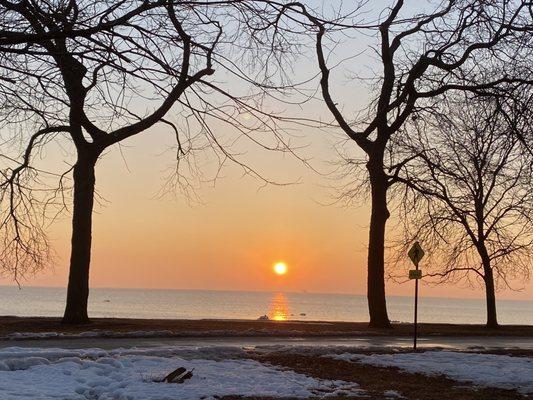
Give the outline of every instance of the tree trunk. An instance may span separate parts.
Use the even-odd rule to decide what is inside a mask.
[[[367,295],[370,318],[369,326],[376,328],[392,328],[387,313],[385,290],[384,257],[385,233],[386,223],[390,215],[387,206],[387,182],[382,163],[370,160],[367,166],[369,172],[371,188],[371,214],[368,251],[368,270]]]
[[[493,273],[492,269],[490,265],[490,261],[488,258],[485,260],[483,260],[484,274],[484,279],[486,294],[487,319],[486,328],[496,328],[499,326],[497,320],[496,300],[495,293],[495,289]]]
[[[70,268],[67,294],[66,307],[62,322],[69,324],[81,324],[89,322],[87,309],[89,290],[89,271],[91,251],[92,225],[92,215],[94,199],[96,157],[79,152],[78,159],[73,171],[74,189]]]

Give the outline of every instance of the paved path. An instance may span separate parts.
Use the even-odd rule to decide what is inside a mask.
[[[250,337],[200,338],[87,338],[63,339],[13,340],[0,340],[0,348],[11,347],[79,348],[101,348],[105,349],[139,347],[172,346],[235,346],[250,347],[283,345],[306,346],[345,346],[367,348],[412,347],[412,338],[388,336],[390,337],[361,336],[363,337],[335,338],[296,338]],[[423,337],[419,339],[419,348],[442,348],[463,350],[479,348],[496,349],[515,348],[533,350],[533,337]]]

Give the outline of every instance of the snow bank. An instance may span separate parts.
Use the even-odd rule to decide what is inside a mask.
[[[397,391],[393,390],[387,390],[383,392],[383,395],[388,398],[393,398],[404,399],[406,398]]]
[[[502,355],[482,354],[447,351],[428,351],[421,353],[409,353],[362,355],[345,353],[338,355],[329,355],[329,357],[348,361],[356,361],[378,366],[391,366],[400,368],[409,372],[418,373],[429,375],[443,374],[455,380],[471,382],[477,385],[507,389],[515,389],[524,394],[533,393],[533,357],[515,357]]]
[[[212,398],[229,395],[240,396],[300,397],[347,395],[359,395],[363,393],[355,383],[341,381],[319,380],[288,370],[283,370],[248,359],[223,359],[229,354],[213,349],[197,349],[196,356],[204,354],[216,355],[219,359],[192,358],[188,359],[174,355],[186,349],[159,348],[149,349],[120,349],[109,351],[98,349],[77,350],[8,348],[0,350],[0,396],[2,400],[39,399],[76,399],[156,400],[180,400]],[[179,366],[194,370],[193,377],[182,384],[154,383],[155,379],[162,377]],[[194,350],[189,347],[190,357]]]
[[[2,370],[2,363],[9,362],[13,364],[18,359],[25,363],[32,359],[45,359],[48,361],[56,361],[60,359],[69,357],[95,360],[96,359],[106,357],[118,357],[132,355],[144,355],[164,357],[171,357],[178,356],[185,359],[201,358],[206,359],[220,360],[230,358],[244,358],[248,356],[246,350],[239,346],[162,346],[143,348],[132,347],[130,348],[119,348],[108,350],[98,348],[76,349],[50,348],[14,347],[0,348],[0,370]]]
[[[292,329],[280,330],[265,328],[252,328],[241,330],[216,329],[200,331],[143,330],[120,332],[121,331],[99,330],[97,329],[78,333],[60,332],[15,332],[0,337],[1,340],[20,340],[43,339],[65,339],[88,338],[168,338],[191,337],[258,337],[274,335],[278,337],[297,337],[302,336],[311,337],[338,336],[342,334],[337,331],[332,331],[326,330],[314,332]],[[333,325],[329,322],[312,322],[311,325]],[[283,325],[298,324],[302,322],[296,322],[286,321]]]
[[[149,331],[133,331],[123,332],[99,330],[95,330],[77,333],[51,332],[15,332],[4,336],[0,336],[1,340],[20,340],[43,339],[65,339],[88,338],[167,338],[190,337],[243,337],[266,336],[274,334],[281,337],[308,336],[323,336],[336,333],[327,331],[323,332],[305,332],[298,330],[292,330],[280,331],[263,328],[259,329],[250,328],[250,329],[240,331],[234,330],[217,330],[195,331],[186,331],[174,332],[169,330]]]
[[[120,332],[95,330],[76,333],[50,332],[17,332],[1,337],[1,339],[8,340],[18,340],[41,339],[53,339],[57,338],[61,339],[78,338],[105,338],[109,337],[116,338],[130,338],[163,337],[173,337],[185,335],[189,336],[187,332],[177,333],[168,330],[152,331],[138,331]]]

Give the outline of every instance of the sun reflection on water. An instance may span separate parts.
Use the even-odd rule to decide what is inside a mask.
[[[290,313],[289,305],[286,297],[281,293],[276,293],[271,300],[270,304],[270,308],[268,316],[271,320],[278,321],[285,321],[289,319]]]

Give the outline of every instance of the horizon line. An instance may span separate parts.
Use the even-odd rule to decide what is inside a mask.
[[[318,292],[305,290],[297,291],[270,290],[254,290],[232,289],[196,289],[174,288],[160,288],[126,287],[96,286],[90,288],[90,290],[98,289],[117,290],[137,290],[160,291],[174,291],[197,292],[225,292],[248,293],[257,293],[270,294],[274,293],[291,294],[327,295],[354,296],[363,297],[367,295],[365,294],[342,292]],[[24,289],[24,287],[29,288],[58,289],[62,289],[66,290],[67,286],[22,285],[18,286],[15,284],[11,285],[5,284],[0,284],[0,288],[17,288]],[[421,298],[443,299],[456,300],[485,300],[485,297],[456,297],[434,296],[427,295],[429,296],[421,296]],[[496,301],[523,302],[533,302],[533,298],[527,299],[515,299],[497,298]],[[388,295],[385,297],[406,298],[413,298],[413,296],[407,295]]]

